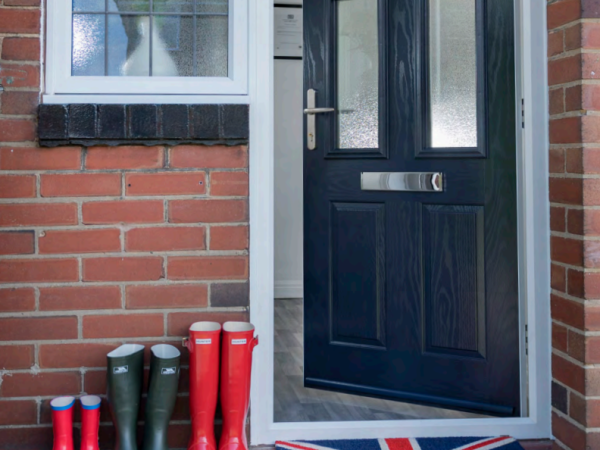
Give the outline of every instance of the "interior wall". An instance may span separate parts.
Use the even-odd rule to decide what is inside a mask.
[[[275,189],[275,275],[275,298],[302,298],[303,262],[303,183],[302,179],[303,157],[303,138],[302,134],[303,124],[303,87],[302,60],[293,60],[275,59],[274,64],[275,134],[274,139]],[[297,0],[279,1],[275,4],[302,4]]]

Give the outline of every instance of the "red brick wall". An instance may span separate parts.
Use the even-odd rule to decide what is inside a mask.
[[[167,342],[179,347],[190,323],[197,320],[248,320],[248,151],[246,146],[107,147],[42,149],[37,146],[35,113],[40,89],[39,36],[40,13],[39,0],[0,0],[0,83],[5,87],[0,97],[0,448],[51,449],[52,436],[49,400],[58,395],[105,394],[106,353],[126,341],[150,345]],[[185,448],[188,434],[187,352],[182,349],[184,369],[170,437],[173,448]],[[110,419],[103,411],[102,448],[112,448]]]
[[[550,175],[552,282],[552,298],[553,432],[557,440],[557,447],[574,450],[600,449],[600,399],[600,370],[597,365],[600,361],[600,270],[600,209],[600,85],[595,84],[600,77],[600,3],[590,0],[561,0],[548,2],[548,56],[550,115]]]

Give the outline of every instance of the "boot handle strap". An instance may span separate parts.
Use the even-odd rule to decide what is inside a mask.
[[[249,347],[251,352],[259,343],[258,335],[254,337],[253,338],[250,342],[250,343]]]
[[[184,337],[183,339],[182,337],[182,343],[183,347],[188,348],[189,351],[189,339],[188,337]]]

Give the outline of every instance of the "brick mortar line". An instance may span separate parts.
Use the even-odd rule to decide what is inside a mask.
[[[135,200],[145,201],[150,200],[159,200],[164,199],[165,201],[186,200],[247,200],[249,196],[220,196],[218,197],[201,194],[167,195],[157,194],[153,196],[68,196],[60,197],[60,196],[28,198],[0,199],[0,204],[25,204],[48,203],[59,203],[76,202],[95,203],[93,202],[119,201],[123,202]]]
[[[5,289],[29,287],[42,288],[86,287],[96,287],[107,286],[124,285],[125,287],[133,285],[157,286],[185,285],[189,284],[196,285],[217,283],[222,284],[239,284],[248,282],[247,277],[246,279],[224,280],[217,279],[213,280],[171,280],[163,279],[155,281],[103,281],[75,282],[42,282],[4,283],[0,284],[0,289]]]
[[[559,350],[553,347],[552,350],[552,354],[560,357],[585,370],[594,369],[600,369],[600,363],[593,363],[591,364],[582,362]]]
[[[600,205],[595,205],[585,206],[578,204],[561,203],[555,202],[550,202],[550,206],[553,207],[557,207],[575,210],[579,210],[584,211],[589,210],[591,211],[600,210]]]
[[[16,148],[25,147],[29,148],[33,147],[38,148],[38,141],[36,140],[30,141],[24,140],[22,141],[4,141],[0,142],[0,147],[11,147]]]
[[[587,428],[568,415],[553,407],[552,409],[557,415],[570,423],[582,431],[587,432],[587,430],[592,430],[591,428]]]
[[[26,260],[33,259],[37,260],[52,259],[71,259],[78,257],[83,259],[108,258],[131,257],[177,257],[181,256],[190,257],[199,256],[197,257],[212,256],[249,256],[248,250],[200,250],[194,249],[192,250],[178,250],[174,251],[168,250],[160,250],[113,252],[106,251],[102,252],[54,253],[2,255],[0,260]]]
[[[582,235],[582,234],[569,233],[568,231],[563,232],[554,230],[551,230],[550,236],[554,237],[558,237],[567,238],[584,242],[591,242],[600,241],[600,235],[586,234]]]
[[[600,142],[596,143],[582,142],[577,142],[573,143],[549,143],[549,150],[561,149],[568,150],[575,149],[573,150],[590,149],[600,149]]]
[[[21,312],[0,312],[0,318],[4,319],[9,318],[20,318],[24,319],[35,318],[60,317],[75,317],[132,315],[162,314],[195,312],[202,313],[244,312],[247,312],[247,307],[213,307],[209,306],[205,307],[191,306],[177,308],[148,308],[124,309],[62,310],[49,310]],[[75,339],[84,339],[82,336]]]
[[[551,122],[555,120],[558,120],[570,118],[577,118],[589,116],[596,116],[593,114],[594,110],[590,110],[580,109],[582,110],[569,111],[561,113],[555,114],[549,116],[549,121]]]
[[[153,343],[166,341],[171,342],[181,342],[182,336],[159,336],[157,337],[151,337],[125,338],[121,337],[115,338],[88,338],[80,339],[58,340],[51,340],[37,341],[37,345],[47,346],[52,345],[70,345],[93,344],[103,344],[120,345],[130,343],[134,340],[141,343]],[[6,346],[4,347],[14,346],[35,345],[30,341],[0,341],[0,346]],[[100,370],[103,368],[82,366],[92,370]],[[33,369],[29,368],[30,369],[9,369],[12,370],[23,370],[30,371]]]
[[[551,289],[551,293],[561,298],[572,301],[581,305],[585,307],[596,307],[600,306],[600,300],[596,299],[583,299],[570,295],[570,294]]]
[[[575,25],[588,23],[593,24],[598,24],[598,22],[596,18],[579,18],[572,21],[555,28],[547,30],[549,34],[553,32],[562,30],[564,31],[565,29],[573,27]]]
[[[22,115],[16,114],[0,114],[0,120],[3,119],[12,119],[33,121],[33,120],[37,119],[37,115],[32,115],[20,114]]]
[[[0,226],[0,232],[7,231],[47,231],[79,231],[108,230],[121,229],[127,232],[135,229],[168,228],[196,228],[248,226],[250,222],[194,222],[184,223],[176,222],[137,223],[91,224],[57,225],[33,225],[11,226]]]
[[[600,331],[593,331],[581,330],[571,325],[565,323],[555,318],[551,319],[552,324],[554,324],[562,327],[581,336],[588,337],[600,337]]]

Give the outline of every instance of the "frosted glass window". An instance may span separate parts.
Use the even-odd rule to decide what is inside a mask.
[[[475,0],[429,0],[429,89],[431,146],[444,148],[457,147],[477,147],[477,68],[476,7]]]
[[[72,76],[141,76],[228,77],[229,0],[73,0],[73,35]]]
[[[378,2],[374,0],[344,0],[337,2],[337,91],[338,147],[346,149],[378,148],[379,110],[378,100],[379,88],[378,25]]]

